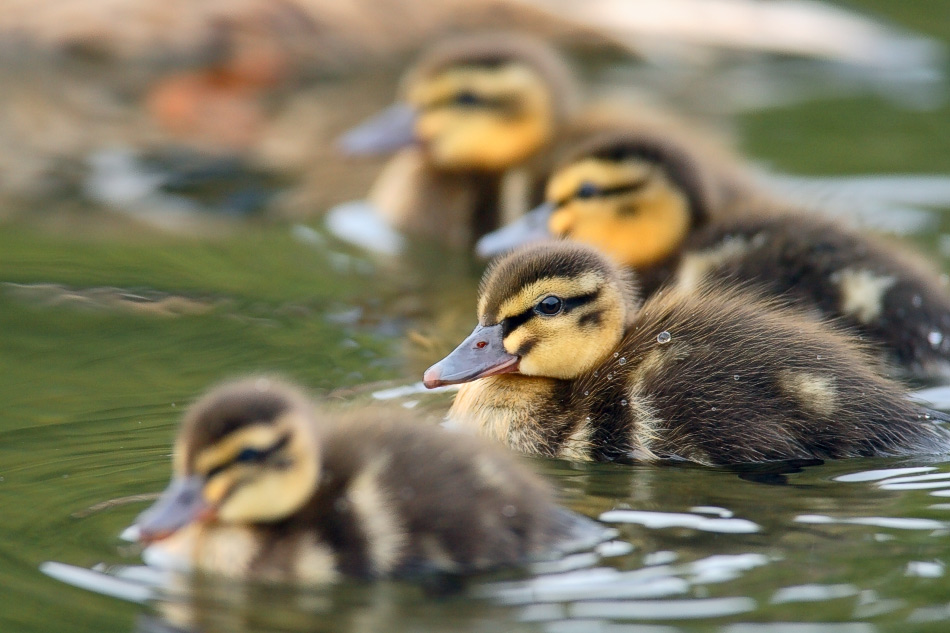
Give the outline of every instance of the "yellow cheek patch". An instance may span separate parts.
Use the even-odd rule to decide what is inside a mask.
[[[651,178],[652,174],[657,173],[654,165],[644,160],[631,159],[619,162],[590,157],[570,164],[556,171],[549,180],[546,190],[546,197],[548,201],[560,204],[572,199],[584,183],[591,183],[602,189],[610,189],[643,182]]]
[[[227,471],[219,474],[206,483],[203,489],[203,496],[206,502],[213,506],[218,506],[229,492],[234,486],[236,478],[235,473]]]

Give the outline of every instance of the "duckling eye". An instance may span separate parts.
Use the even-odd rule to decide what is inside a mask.
[[[583,182],[576,192],[575,197],[582,199],[588,199],[602,194],[603,193],[600,187],[590,182]]]
[[[457,93],[454,99],[456,105],[464,106],[468,107],[480,105],[482,103],[482,99],[474,93],[469,91]]]
[[[245,448],[234,458],[234,462],[239,463],[245,463],[257,461],[263,457],[264,453],[256,449],[250,448]]]
[[[558,314],[563,309],[563,302],[558,296],[550,295],[541,300],[537,305],[535,309],[539,314],[546,316],[552,316]]]

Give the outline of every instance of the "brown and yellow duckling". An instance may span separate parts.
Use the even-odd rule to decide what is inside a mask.
[[[463,383],[448,417],[526,453],[603,461],[681,459],[710,465],[804,458],[835,458],[944,452],[950,448],[950,435],[927,420],[932,413],[911,403],[896,383],[876,373],[863,349],[853,340],[792,309],[779,307],[746,291],[700,287],[690,292],[674,287],[640,303],[630,274],[590,247],[563,241],[530,246],[498,261],[484,274],[478,300],[478,327],[455,351],[425,372],[426,387]]]
[[[361,578],[404,577],[429,572],[459,574],[480,571],[554,554],[570,544],[603,537],[604,527],[557,507],[550,487],[515,463],[509,455],[466,436],[400,421],[363,418],[332,422],[317,418],[312,403],[296,389],[269,379],[260,378],[225,384],[206,395],[186,415],[175,443],[172,482],[159,500],[136,520],[140,537],[191,568],[242,579],[322,583],[344,576]]]
[[[566,237],[592,245],[639,272],[647,295],[670,282],[691,289],[703,282],[740,283],[841,321],[881,350],[896,371],[920,378],[950,378],[950,294],[936,271],[900,249],[821,217],[754,195],[733,196],[725,203],[709,194],[716,188],[703,159],[688,146],[649,132],[616,132],[593,137],[552,173],[547,188],[547,202],[522,220],[484,239],[480,245],[484,256],[540,236]]]
[[[541,201],[546,173],[537,174],[530,162],[544,159],[542,150],[551,143],[571,112],[575,92],[569,70],[555,50],[540,42],[519,34],[468,35],[448,40],[427,51],[403,79],[398,102],[369,121],[349,132],[341,140],[342,149],[351,154],[385,153],[401,150],[383,170],[368,199],[390,225],[407,233],[442,240],[455,247],[470,247],[475,238],[499,226],[504,214],[511,220]]]

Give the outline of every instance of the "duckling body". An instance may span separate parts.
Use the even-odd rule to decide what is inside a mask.
[[[603,528],[556,506],[550,488],[501,452],[450,432],[399,421],[360,417],[336,422],[315,419],[311,404],[295,389],[263,379],[228,384],[208,394],[186,418],[175,447],[175,479],[160,501],[137,519],[142,538],[177,555],[189,567],[238,578],[287,582],[322,583],[346,576],[360,578],[411,577],[428,572],[464,574],[523,562],[531,558],[551,555],[573,537],[594,535]]]
[[[950,343],[944,333],[950,331],[950,294],[935,270],[904,251],[820,217],[746,191],[717,200],[709,197],[709,170],[703,168],[703,160],[685,145],[647,133],[615,133],[592,138],[554,173],[547,189],[548,204],[537,212],[548,220],[534,219],[535,224],[547,225],[548,236],[567,237],[593,245],[639,272],[647,296],[669,284],[680,284],[690,289],[707,282],[742,284],[844,324],[875,346],[896,372],[924,379],[950,378]]]
[[[541,200],[547,174],[545,153],[570,115],[575,97],[574,83],[564,60],[545,44],[523,36],[495,34],[460,37],[443,42],[426,52],[404,78],[400,101],[375,118],[347,133],[340,142],[344,150],[354,155],[400,150],[385,168],[367,196],[382,218],[395,228],[411,235],[440,240],[453,247],[471,247],[475,238],[524,213]]]
[[[726,290],[703,286],[690,291],[674,288],[655,294],[638,308],[627,276],[595,251],[565,241],[526,248],[503,259],[485,274],[479,300],[479,328],[457,350],[426,373],[427,386],[465,381],[448,416],[526,453],[605,461],[679,459],[710,465],[804,458],[835,458],[943,452],[950,447],[950,435],[926,420],[930,413],[908,401],[898,385],[878,374],[864,349],[851,339],[792,309],[782,307],[741,289]],[[559,304],[558,312],[544,313]]]

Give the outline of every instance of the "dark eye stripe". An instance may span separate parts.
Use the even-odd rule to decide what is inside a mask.
[[[513,113],[518,111],[518,100],[508,97],[483,97],[476,94],[477,93],[462,93],[466,98],[462,101],[459,100],[459,94],[454,94],[431,102],[423,106],[422,110],[426,112],[446,108],[480,108],[500,111],[508,113]]]
[[[557,209],[574,200],[588,200],[596,198],[602,198],[620,195],[633,192],[643,188],[649,182],[645,177],[644,179],[607,188],[600,189],[594,194],[590,194],[582,196],[578,195],[578,190],[556,203]]]
[[[286,446],[289,442],[290,438],[290,433],[284,435],[271,446],[258,451],[258,455],[255,461],[261,462],[266,460]],[[226,469],[242,460],[238,459],[244,451],[241,451],[232,459],[213,468],[207,473],[206,478],[210,479]]]
[[[503,338],[525,323],[538,315],[535,311],[534,305],[523,312],[505,319],[501,322]],[[592,292],[573,297],[563,298],[563,304],[562,313],[568,313],[578,307],[589,303],[595,300],[600,294],[600,288]]]

